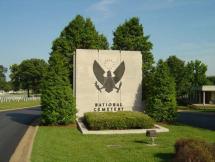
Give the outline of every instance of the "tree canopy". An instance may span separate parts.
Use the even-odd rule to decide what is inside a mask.
[[[47,71],[48,64],[43,60],[41,59],[26,59],[28,60],[23,60],[20,65],[15,64],[10,67],[11,71],[10,77],[14,90],[24,89],[28,91],[28,97],[29,95],[29,91],[32,90],[37,93],[40,92],[41,88],[41,82],[44,76]]]
[[[7,83],[6,80],[6,75],[5,75],[7,71],[7,67],[6,69],[3,65],[0,65],[0,90],[5,90],[5,87]]]
[[[72,73],[73,69],[72,70],[73,62],[73,55],[76,49],[108,49],[108,43],[106,37],[102,34],[99,33],[96,29],[93,23],[90,18],[85,18],[79,15],[77,15],[63,30],[60,35],[53,43],[52,49],[51,56],[56,52],[60,53],[64,58],[65,58],[67,67],[70,73],[69,74],[70,81],[72,84],[72,77],[73,77]]]
[[[149,36],[146,36],[144,35],[143,26],[144,25],[140,24],[139,19],[138,17],[132,17],[131,19],[127,20],[122,24],[117,27],[113,34],[114,36],[113,40],[113,44],[112,49],[121,50],[128,50],[141,51],[143,59],[143,66],[144,72],[149,71],[147,70],[151,69],[153,62],[154,64],[154,59],[151,51],[153,47],[153,45],[149,40]]]
[[[185,61],[184,61],[180,59],[175,56],[171,56],[166,60],[171,76],[174,78],[176,87],[176,92],[177,98],[179,98],[184,95],[187,94],[187,90],[188,90],[191,84],[189,78],[189,74],[186,66]]]
[[[187,68],[190,78],[189,78],[191,83],[191,87],[198,87],[203,85],[207,83],[207,79],[206,75],[207,69],[207,65],[206,65],[199,60],[196,60],[188,62],[187,67]]]
[[[208,84],[213,85],[215,85],[215,76],[209,76],[207,77],[208,83]]]

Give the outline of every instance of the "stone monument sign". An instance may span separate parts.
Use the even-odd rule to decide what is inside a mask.
[[[74,93],[76,98],[77,116],[83,116],[83,113],[95,111],[95,112],[134,111],[142,111],[142,56],[140,51],[130,51],[108,50],[99,50],[77,49],[74,58],[74,77],[73,85]]]

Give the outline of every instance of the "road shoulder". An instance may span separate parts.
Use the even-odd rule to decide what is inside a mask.
[[[38,130],[38,126],[39,127],[37,123],[39,122],[35,121],[32,125],[28,127],[28,129],[20,141],[15,151],[11,157],[9,162],[30,162],[31,154],[35,137]]]

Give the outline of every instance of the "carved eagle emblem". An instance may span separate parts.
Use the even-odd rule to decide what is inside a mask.
[[[96,86],[97,90],[101,92],[102,89],[106,89],[104,90],[109,93],[114,89],[118,90],[116,92],[118,93],[122,85],[122,82],[119,83],[118,87],[116,86],[117,84],[121,79],[125,71],[125,64],[123,60],[118,67],[117,67],[113,73],[109,70],[107,71],[106,76],[104,76],[105,72],[105,71],[99,64],[96,60],[95,60],[93,64],[93,71],[97,80],[95,83],[95,88]],[[103,86],[100,87],[98,83],[98,82]]]

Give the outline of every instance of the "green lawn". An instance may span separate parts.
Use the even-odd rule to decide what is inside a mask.
[[[210,142],[215,142],[215,131],[212,131],[201,129],[180,125],[171,125],[166,127],[170,128],[170,133],[161,133],[156,140],[157,145],[159,146],[153,147],[145,145],[148,141],[144,134],[126,135],[82,135],[76,128],[66,127],[40,127],[37,134],[34,145],[31,160],[33,162],[160,162],[168,162],[172,157],[174,150],[174,144],[177,139],[182,138],[195,138],[202,139],[206,140]]]
[[[0,110],[4,110],[11,109],[19,108],[28,107],[40,105],[40,100],[36,100],[34,101],[24,101],[16,102],[14,101],[10,102],[0,103]]]

